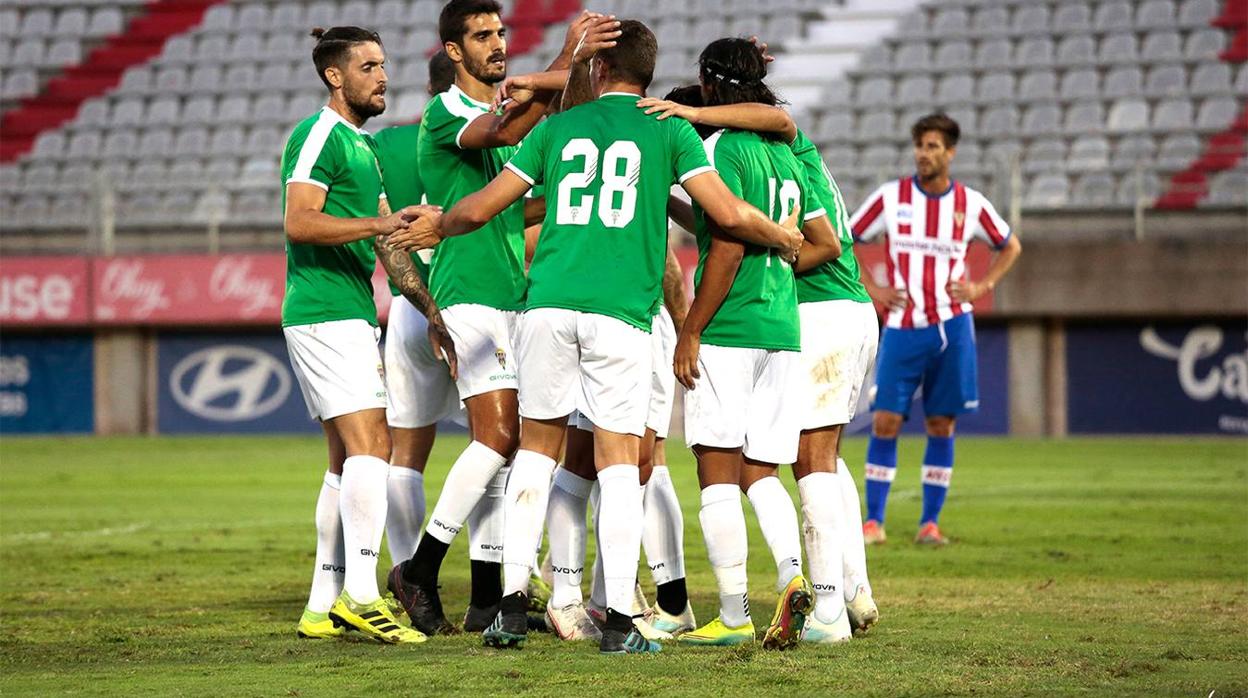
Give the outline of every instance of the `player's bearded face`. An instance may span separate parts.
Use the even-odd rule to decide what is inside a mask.
[[[374,43],[368,43],[353,48],[351,59],[343,75],[343,96],[348,106],[359,116],[369,118],[383,113],[386,107],[385,95],[387,88],[388,79],[383,66],[384,54],[380,46]]]
[[[921,179],[937,177],[948,172],[950,162],[953,156],[954,150],[946,147],[942,133],[935,131],[929,131],[921,135],[914,147],[914,154],[917,173]]]
[[[470,17],[466,23],[466,31],[461,48],[464,68],[472,77],[484,83],[493,84],[502,81],[506,76],[506,66],[507,52],[506,31],[497,15],[493,14],[483,14]]]

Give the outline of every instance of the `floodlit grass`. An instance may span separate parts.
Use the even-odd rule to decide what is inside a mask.
[[[868,553],[882,621],[869,636],[839,647],[804,646],[784,654],[748,647],[725,651],[668,646],[656,657],[600,657],[591,644],[562,644],[547,635],[532,636],[524,651],[487,651],[476,637],[437,638],[416,647],[379,646],[363,642],[296,640],[293,630],[307,594],[314,549],[313,510],[324,460],[322,443],[312,438],[25,439],[5,437],[0,447],[0,689],[4,695],[72,694],[257,696],[515,694],[615,695],[1062,694],[1248,695],[1248,443],[1242,440],[1086,439],[1054,442],[963,438],[958,443],[958,464],[942,526],[955,544],[936,551],[909,544],[918,515],[920,438],[904,440],[889,513],[890,544]],[[697,521],[697,490],[691,455],[672,444],[672,474],[685,507],[687,557],[694,608],[702,621],[713,617],[716,596]],[[775,599],[772,561],[751,519],[751,586],[757,624],[764,625]],[[450,615],[461,613],[468,599],[466,554],[462,535],[443,570],[443,596]],[[465,440],[453,436],[438,443],[429,471],[428,494],[434,500],[447,468]],[[859,477],[865,443],[850,440],[844,454]]]

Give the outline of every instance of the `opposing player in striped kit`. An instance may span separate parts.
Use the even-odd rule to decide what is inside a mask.
[[[949,177],[960,134],[958,123],[939,112],[918,120],[911,130],[917,174],[881,185],[850,219],[855,241],[866,243],[883,237],[886,245],[887,285],[877,286],[868,274],[863,279],[873,299],[888,307],[888,317],[881,343],[873,403],[873,421],[865,471],[868,513],[862,530],[867,543],[884,543],[885,504],[897,463],[897,438],[915,391],[921,387],[928,440],[922,468],[923,504],[916,543],[941,545],[947,542],[937,523],[948,491],[954,458],[954,433],[957,416],[978,410],[977,368],[972,302],[991,291],[1021,255],[1021,244],[988,200],[980,193]],[[966,278],[966,251],[971,240],[981,240],[998,252],[981,280]]]

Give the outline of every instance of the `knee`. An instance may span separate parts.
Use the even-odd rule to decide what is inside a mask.
[[[953,437],[955,429],[955,420],[951,417],[937,416],[939,417],[931,417],[926,419],[926,431],[929,436],[942,437]]]
[[[475,439],[501,455],[508,458],[512,457],[519,447],[520,438],[518,425],[501,422],[497,422],[491,425],[480,434],[474,434]]]
[[[873,435],[883,438],[896,438],[900,431],[903,420],[901,415],[896,413],[879,411],[873,414],[873,423],[872,427]]]

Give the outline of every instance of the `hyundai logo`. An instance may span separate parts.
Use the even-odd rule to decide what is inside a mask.
[[[176,403],[190,413],[207,420],[226,422],[254,420],[272,413],[284,403],[291,389],[291,379],[286,367],[269,353],[250,347],[238,345],[221,345],[194,352],[175,365],[170,376],[171,392]]]

